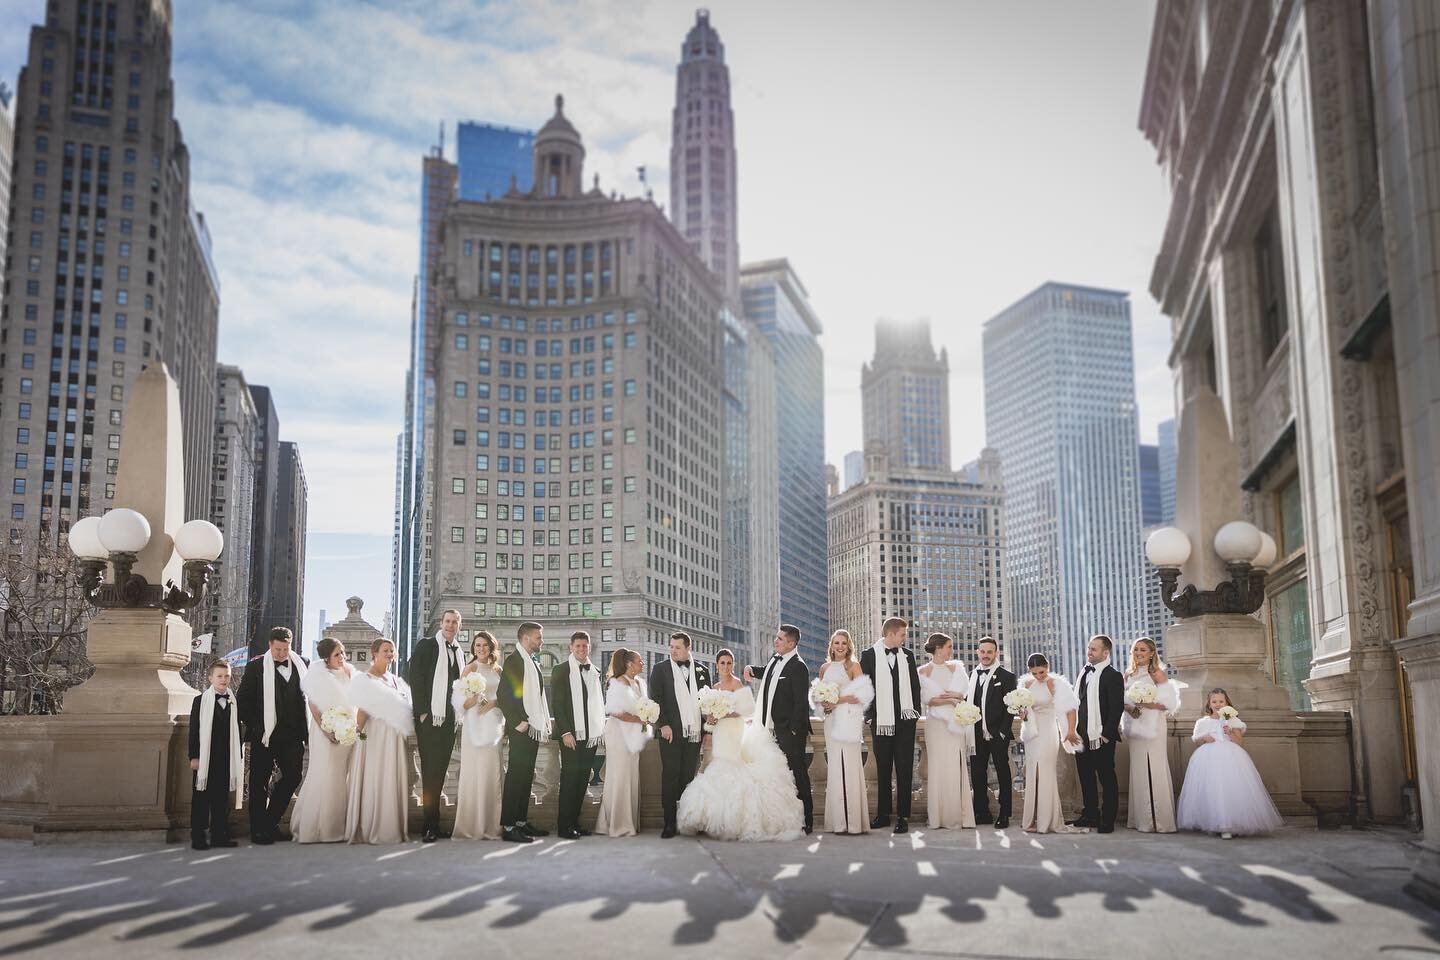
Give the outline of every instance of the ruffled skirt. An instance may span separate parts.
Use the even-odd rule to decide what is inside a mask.
[[[746,724],[741,732],[742,719],[722,721],[714,733],[712,759],[683,792],[678,805],[677,825],[680,832],[692,835],[702,833],[717,839],[752,841],[791,840],[801,836],[804,813],[790,769],[771,732],[757,724]]]

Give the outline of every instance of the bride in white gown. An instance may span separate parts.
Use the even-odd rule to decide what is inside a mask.
[[[735,656],[727,648],[716,655],[717,680],[714,686],[730,700],[731,713],[714,725],[710,760],[685,790],[678,803],[678,830],[687,835],[703,833],[713,838],[746,841],[792,840],[801,836],[804,812],[787,762],[769,730],[752,717],[756,704],[749,688],[733,675]]]

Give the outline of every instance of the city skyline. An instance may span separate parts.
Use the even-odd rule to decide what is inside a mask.
[[[1163,364],[1169,329],[1144,291],[1167,201],[1160,174],[1134,127],[1152,6],[1044,5],[1049,29],[1037,34],[1032,15],[989,6],[912,4],[904,17],[826,8],[823,38],[801,28],[818,14],[811,3],[763,13],[751,3],[710,4],[733,74],[738,149],[743,159],[740,248],[745,261],[788,255],[811,290],[816,311],[825,318],[827,462],[860,448],[858,370],[877,317],[931,317],[937,346],[951,351],[952,449],[977,450],[984,444],[979,416],[979,327],[1010,295],[1048,277],[1129,289],[1134,297],[1142,439],[1154,440],[1154,422],[1171,416],[1169,378]],[[276,390],[290,436],[305,449],[315,532],[388,535],[393,526],[394,433],[403,416],[405,349],[416,260],[419,163],[444,123],[453,145],[456,122],[474,118],[531,130],[543,120],[550,95],[563,91],[587,122],[587,168],[600,172],[602,189],[641,194],[634,168],[644,162],[658,202],[668,201],[668,155],[677,43],[694,20],[693,6],[593,4],[560,18],[535,5],[394,4],[359,23],[333,2],[275,8],[226,3],[180,8],[175,23],[176,110],[190,144],[196,204],[207,210],[226,298],[219,357]],[[939,191],[919,177],[875,178],[901,136],[916,153],[952,158],[954,188]],[[898,221],[920,259],[911,267],[898,247],[870,263],[835,218],[858,222]],[[0,14],[0,69],[13,74],[23,57],[27,28],[44,14],[42,4],[25,2]],[[914,270],[913,282],[884,289],[855,279],[874,271]],[[888,81],[867,88],[846,65],[862,51]],[[783,144],[804,140],[808,154],[838,159],[802,173]],[[850,143],[846,123],[858,113],[868,125],[862,144]],[[1061,204],[1072,214],[1037,233],[1039,219]],[[951,261],[967,264],[961,296],[952,289]],[[808,73],[796,83],[783,66],[799,55]],[[353,575],[383,585],[385,563]],[[539,59],[562,66],[540,78],[531,65]],[[339,607],[344,598],[327,593],[308,604]],[[386,603],[379,587],[363,591],[373,608]],[[1089,67],[1097,52],[1113,68],[1099,75]],[[327,376],[314,377],[314,357],[323,357]],[[1024,186],[1026,203],[1002,196]],[[982,83],[986,97],[958,96]]]

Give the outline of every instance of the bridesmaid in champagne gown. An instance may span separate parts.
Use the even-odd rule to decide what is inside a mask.
[[[1147,637],[1139,637],[1132,644],[1129,668],[1126,673],[1127,690],[1138,683],[1148,682],[1156,688],[1155,703],[1126,705],[1126,712],[1122,719],[1122,733],[1129,750],[1128,826],[1141,832],[1176,833],[1175,796],[1167,752],[1168,719],[1179,707],[1178,684],[1168,678],[1153,641]]]
[[[1081,744],[1076,729],[1079,702],[1066,678],[1049,673],[1049,661],[1042,653],[1031,654],[1027,663],[1031,676],[1022,682],[1019,689],[1028,689],[1035,701],[1033,708],[1019,712],[1022,723],[1021,737],[1025,748],[1025,790],[1022,826],[1026,832],[1047,833],[1087,832],[1065,825],[1058,784],[1058,757],[1062,741],[1076,747]]]
[[[488,631],[478,631],[472,641],[471,658],[452,687],[451,697],[457,716],[462,718],[460,761],[457,789],[458,796],[453,836],[466,839],[500,839],[501,769],[501,742],[503,734],[503,716],[497,708],[500,677],[498,670],[499,645]],[[464,694],[465,677],[475,672],[486,682],[484,695],[469,697]]]
[[[348,771],[353,745],[342,745],[320,727],[323,712],[333,708],[352,709],[348,693],[354,670],[345,660],[344,647],[334,638],[324,638],[316,647],[325,669],[310,668],[301,684],[311,717],[308,735],[308,761],[305,778],[291,815],[291,827],[295,840],[301,843],[344,841],[348,786]]]
[[[826,713],[824,723],[825,745],[828,772],[825,799],[824,830],[837,834],[862,834],[868,832],[869,813],[862,753],[864,714],[874,696],[873,686],[859,665],[850,633],[838,629],[831,637],[826,662],[820,670],[819,679],[834,684],[840,692],[840,699],[834,706],[821,704]]]
[[[925,730],[925,749],[927,760],[927,809],[930,829],[973,829],[976,825],[970,779],[965,730],[954,718],[955,706],[964,701],[969,679],[962,663],[953,660],[954,640],[944,633],[934,633],[926,640],[925,649],[932,661],[919,668],[922,699],[926,705]]]
[[[638,831],[640,791],[639,758],[649,738],[635,711],[640,700],[646,696],[640,675],[644,662],[639,653],[622,647],[612,654],[605,704],[607,716],[605,727],[605,767],[602,797],[596,823],[595,833],[615,837],[636,836]]]
[[[366,737],[353,748],[345,831],[347,842],[380,844],[399,843],[408,840],[409,774],[411,767],[406,741],[414,730],[409,687],[403,680],[388,671],[395,658],[395,648],[390,640],[382,638],[371,644],[371,669],[354,677],[351,687],[352,701],[357,708],[357,724]]]

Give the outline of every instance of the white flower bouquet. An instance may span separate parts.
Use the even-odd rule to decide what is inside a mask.
[[[358,740],[367,738],[358,730],[355,710],[347,707],[335,706],[322,711],[320,724],[322,730],[334,738],[339,745],[351,746]]]
[[[1238,710],[1232,706],[1226,705],[1218,711],[1219,716],[1222,720],[1227,721],[1238,719],[1239,715]]]
[[[972,726],[980,721],[982,717],[981,710],[975,705],[967,701],[962,701],[953,709],[956,722],[964,726]]]
[[[1125,695],[1125,699],[1128,704],[1135,705],[1153,704],[1157,701],[1158,691],[1155,685],[1148,681],[1138,681],[1128,688]]]
[[[811,697],[814,702],[823,706],[834,706],[839,702],[840,693],[837,685],[828,681],[817,680],[811,686]]]
[[[483,677],[477,670],[465,675],[462,679],[462,691],[466,700],[472,697],[477,697],[480,701],[484,701],[488,692],[488,685]]]
[[[1005,694],[1003,701],[1009,714],[1016,715],[1023,711],[1028,710],[1034,706],[1035,702],[1033,695],[1028,689],[1022,687]]]
[[[635,707],[635,714],[643,724],[652,725],[660,718],[660,708],[657,702],[648,698],[642,698]]]
[[[724,719],[732,712],[730,700],[723,691],[708,687],[701,689],[698,695],[699,708],[706,720],[712,724]]]

